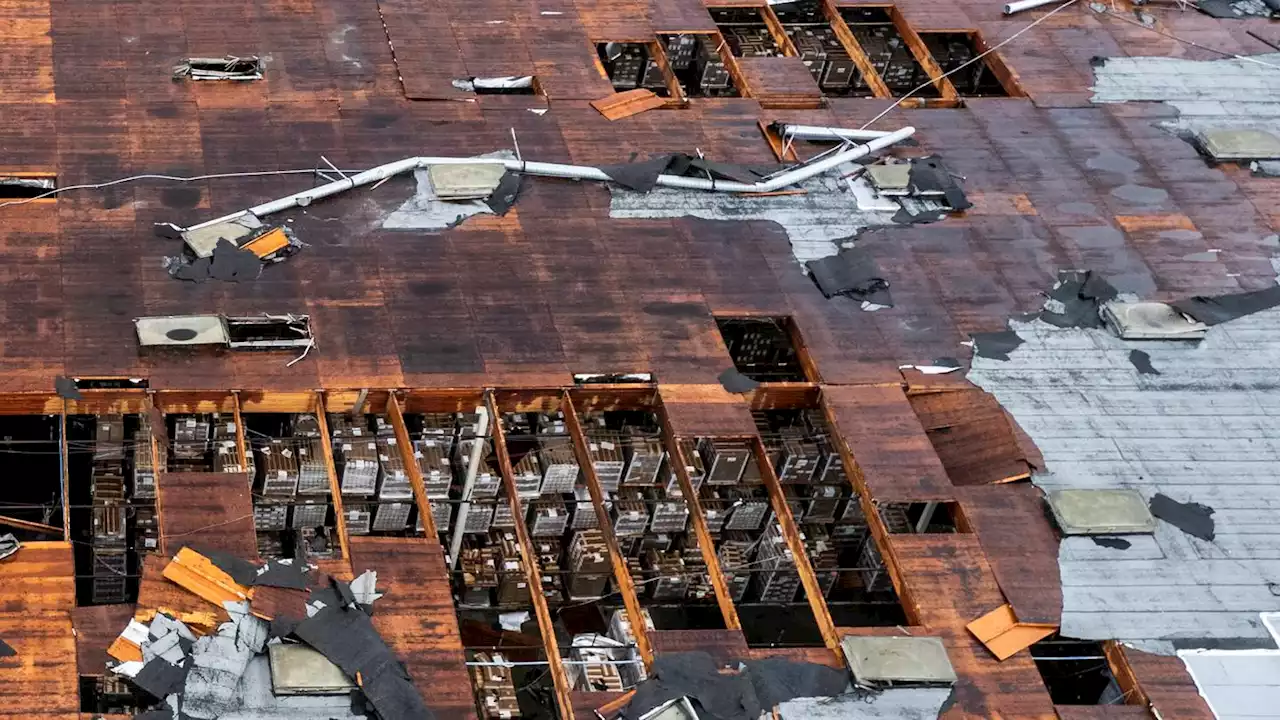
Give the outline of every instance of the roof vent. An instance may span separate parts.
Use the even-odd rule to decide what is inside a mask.
[[[194,315],[190,316],[165,316],[136,318],[135,322],[139,343],[142,347],[167,346],[224,345],[228,343],[226,328],[221,317],[214,315]]]
[[[1204,338],[1208,326],[1189,317],[1167,304],[1151,302],[1140,302],[1126,303],[1113,301],[1105,304],[1101,310],[1101,315],[1108,326],[1121,338],[1132,340],[1196,340]]]
[[[260,58],[256,56],[241,57],[227,56],[223,58],[189,58],[174,68],[174,80],[188,78],[192,80],[251,81],[262,79],[263,64]]]
[[[1204,152],[1216,161],[1228,161],[1274,159],[1280,158],[1280,138],[1273,134],[1264,130],[1248,128],[1224,128],[1204,131],[1198,139]]]
[[[204,346],[216,345],[235,349],[267,350],[312,347],[314,340],[307,315],[264,315],[259,316],[231,317],[215,315],[167,316],[135,318],[135,324],[140,347]]]
[[[1080,490],[1060,490],[1049,493],[1047,500],[1061,531],[1067,535],[1100,535],[1153,533],[1155,529],[1155,521],[1143,496],[1134,489],[1084,489]]]
[[[858,684],[864,686],[950,686],[956,682],[956,675],[941,639],[933,637],[886,636],[844,636],[840,641],[850,670]]]

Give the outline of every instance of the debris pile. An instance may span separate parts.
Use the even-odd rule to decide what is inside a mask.
[[[246,211],[230,218],[184,229],[168,223],[157,224],[157,233],[164,237],[174,239],[181,238],[184,242],[184,253],[165,259],[165,266],[171,276],[181,280],[200,282],[211,278],[231,282],[256,279],[265,265],[282,262],[305,246],[287,226],[265,226],[256,216]]]
[[[225,553],[182,547],[163,571],[163,578],[206,602],[183,607],[140,608],[109,649],[110,669],[160,701],[142,717],[212,720],[252,711],[254,717],[423,719],[432,717],[400,660],[384,642],[371,621],[374,602],[382,595],[376,591],[376,572],[367,571],[349,583],[330,577],[317,577],[309,565],[291,560],[274,560],[260,566]]]

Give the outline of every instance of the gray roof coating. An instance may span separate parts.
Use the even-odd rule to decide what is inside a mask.
[[[1128,535],[1129,549],[1103,548],[1087,537],[1064,537],[1059,556],[1063,594],[1062,635],[1088,639],[1120,639],[1146,650],[1168,654],[1177,647],[1205,647],[1221,640],[1271,641],[1258,612],[1280,610],[1280,396],[1280,309],[1271,309],[1212,327],[1203,341],[1123,341],[1105,330],[1060,329],[1039,321],[1010,324],[1025,343],[1010,353],[1008,362],[974,356],[970,380],[995,395],[1033,439],[1045,457],[1046,471],[1032,477],[1045,491],[1070,488],[1134,488],[1148,499],[1160,492],[1180,502],[1198,502],[1213,508],[1216,537],[1210,542],[1193,537],[1162,520],[1153,535]],[[1146,351],[1159,375],[1140,374],[1128,358],[1132,349]]]
[[[783,720],[865,720],[879,719],[892,720],[937,720],[944,704],[952,692],[951,688],[891,688],[872,694],[851,693],[828,698],[799,698],[779,704],[779,717]]]
[[[1095,69],[1094,102],[1107,103],[1134,101],[1150,101],[1165,102],[1178,110],[1180,117],[1175,121],[1161,124],[1168,129],[1198,132],[1213,128],[1251,128],[1269,131],[1280,136],[1280,52],[1253,56],[1251,60],[1232,58],[1206,61],[1161,57],[1109,57]]]
[[[1213,713],[1220,720],[1245,720],[1276,717],[1280,702],[1280,651],[1273,648],[1245,650],[1186,650],[1178,653]],[[1273,614],[1263,614],[1262,618],[1275,638],[1277,617]]]

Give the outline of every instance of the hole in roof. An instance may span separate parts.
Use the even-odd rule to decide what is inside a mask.
[[[0,200],[7,199],[13,199],[17,200],[38,198],[52,191],[57,189],[56,177],[50,176],[24,175],[6,175],[0,174]]]
[[[945,73],[952,73],[949,78],[961,96],[982,97],[1007,97],[1011,95],[1010,88],[1006,87],[995,70],[1002,62],[994,52],[981,60],[973,62],[980,53],[982,46],[978,32],[921,32],[920,36],[930,53]]]
[[[890,533],[920,533],[943,534],[961,532],[958,521],[959,506],[956,502],[918,502],[914,503],[877,503],[882,520]]]
[[[857,41],[889,90],[892,96],[900,97],[920,86],[926,85],[913,95],[924,98],[936,98],[940,96],[937,87],[929,83],[930,78],[916,58],[895,24],[892,16],[887,8],[873,7],[857,7],[853,8],[840,8],[839,12]]]
[[[708,10],[734,57],[776,57],[782,53],[759,8],[718,8]]]
[[[1115,679],[1101,643],[1094,641],[1063,638],[1055,634],[1030,646],[1030,652],[1054,705],[1102,705],[1123,704],[1125,696]]]
[[[174,69],[174,79],[187,78],[193,80],[239,81],[262,80],[263,67],[261,59],[256,56],[241,57],[228,56],[221,58],[188,58]]]
[[[790,317],[716,317],[717,325],[737,371],[758,382],[803,382],[807,380],[797,348],[798,331]]]
[[[641,88],[649,90],[661,97],[669,97],[669,91],[664,74],[654,51],[656,44],[609,42],[601,42],[596,45],[598,57],[614,89],[621,92]]]
[[[835,96],[871,96],[872,92],[865,79],[851,59],[844,45],[840,40],[817,0],[802,0],[798,2],[775,6],[775,14],[801,59],[824,94]]]
[[[659,35],[671,70],[687,97],[736,97],[740,94],[721,55],[716,36],[692,34]]]

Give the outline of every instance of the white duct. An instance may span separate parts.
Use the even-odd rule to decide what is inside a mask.
[[[396,175],[434,165],[465,165],[500,164],[507,170],[530,175],[605,182],[612,180],[605,172],[595,167],[524,161],[520,159],[439,157],[414,157],[383,165],[307,190],[247,209],[258,218],[295,207],[306,206],[317,200],[341,193],[356,187],[372,184]],[[908,126],[812,162],[801,164],[766,180],[750,183],[663,174],[656,178],[657,186],[694,190],[736,193],[768,193],[794,185],[839,166],[887,148],[912,136],[916,128]],[[195,230],[239,217],[244,211],[238,212],[189,227],[187,231]]]
[[[1060,2],[1063,0],[1015,0],[1017,1],[1008,3],[1003,6],[1003,15],[1011,15],[1026,10]]]
[[[780,135],[784,141],[795,140],[810,140],[863,141],[872,140],[890,135],[892,133],[885,131],[846,129],[839,128],[778,123],[777,127]]]

